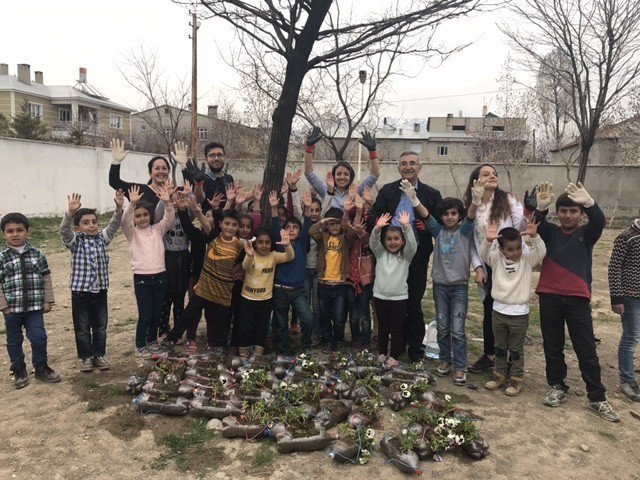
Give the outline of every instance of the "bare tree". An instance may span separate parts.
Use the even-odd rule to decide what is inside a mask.
[[[327,15],[335,15],[335,3],[330,0],[295,0],[285,1],[264,0],[259,2],[239,0],[200,0],[200,4],[209,11],[212,17],[221,19],[233,26],[243,42],[250,38],[262,45],[269,56],[278,56],[284,59],[284,79],[272,117],[272,125],[266,166],[263,179],[266,190],[275,190],[279,188],[283,179],[291,130],[303,82],[310,69],[325,68],[340,63],[364,59],[387,48],[387,40],[403,35],[415,39],[413,47],[407,49],[405,53],[423,53],[432,48],[429,42],[423,44],[419,39],[428,37],[442,21],[464,15],[477,8],[480,0],[441,0],[405,2],[390,5],[383,11],[363,14],[358,18],[337,28],[327,21]],[[263,210],[267,208],[266,199],[263,199]]]
[[[141,95],[145,107],[135,115],[144,123],[145,133],[139,131],[134,134],[134,144],[138,145],[148,151],[165,154],[170,162],[174,182],[176,178],[176,162],[172,155],[172,147],[178,141],[188,142],[190,134],[188,128],[190,91],[184,78],[175,80],[173,85],[163,78],[163,73],[158,63],[157,55],[141,45],[138,53],[132,49],[129,54],[124,60],[124,66],[118,68],[124,80]]]
[[[502,25],[501,30],[509,37],[520,54],[523,63],[536,70],[544,70],[546,74],[559,78],[557,84],[571,97],[571,107],[568,114],[579,132],[580,154],[577,181],[584,181],[589,160],[589,153],[594,142],[597,129],[628,90],[633,80],[640,72],[640,11],[635,0],[525,0],[511,3],[509,8],[524,22],[516,27],[511,25]],[[549,57],[549,51],[555,54]]]

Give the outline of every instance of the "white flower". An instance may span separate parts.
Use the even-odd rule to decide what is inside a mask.
[[[408,389],[408,385],[406,383],[402,383],[400,386],[401,390],[406,390]]]
[[[367,428],[365,435],[367,439],[373,439],[375,436],[375,432],[373,429],[369,428],[368,430]],[[363,452],[364,454],[364,449]]]
[[[319,374],[318,373],[314,373],[313,377],[317,379],[318,377],[319,379]]]
[[[449,395],[445,395],[445,401],[450,402],[451,400],[451,396]]]
[[[310,366],[312,366],[316,363],[314,361],[310,361],[308,364]]]
[[[287,383],[285,381],[281,381],[279,385],[280,388],[282,389],[286,389],[287,387]]]
[[[359,464],[361,465],[365,465],[368,461],[368,459],[364,457],[360,457],[359,460]]]
[[[306,368],[309,363],[305,360],[303,360],[302,365],[303,369],[305,366]]]
[[[271,420],[269,423],[268,421],[267,428],[271,428],[269,429],[273,428],[274,424],[273,420],[272,422]]]
[[[249,373],[253,373],[254,371],[254,369],[249,369],[248,371]]]
[[[298,388],[298,384],[294,383],[293,382],[290,386],[291,389],[296,389]]]
[[[303,359],[307,358],[306,354],[303,353],[299,355],[300,360],[301,359]]]
[[[402,431],[402,435],[407,435],[408,431],[407,429],[403,429]]]
[[[362,449],[361,451],[361,455],[366,456],[368,456],[369,455],[369,451],[366,449]]]
[[[405,398],[409,398],[411,396],[411,392],[409,390],[405,390],[402,392],[402,396]]]

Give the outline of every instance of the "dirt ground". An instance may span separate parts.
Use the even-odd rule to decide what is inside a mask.
[[[277,479],[348,477],[352,479],[399,478],[403,476],[377,452],[366,467],[334,464],[325,452],[279,456],[269,444],[211,437],[194,419],[139,414],[125,388],[129,376],[141,365],[133,353],[136,310],[126,242],[120,234],[111,249],[110,321],[108,331],[108,358],[113,366],[109,372],[80,373],[77,364],[68,289],[69,255],[51,242],[45,248],[53,273],[57,303],[46,319],[50,365],[62,375],[62,383],[47,386],[32,379],[27,389],[13,390],[3,325],[0,359],[0,402],[3,411],[0,420],[0,479],[58,479],[107,478],[146,479],[202,478],[223,479],[271,477]],[[451,394],[459,403],[484,419],[481,431],[490,444],[490,455],[479,463],[462,456],[445,455],[442,462],[422,462],[425,477],[496,479],[535,478],[640,479],[640,455],[637,448],[640,422],[629,413],[640,412],[640,405],[631,403],[618,392],[617,347],[621,329],[619,320],[609,310],[606,268],[615,231],[607,231],[595,251],[593,304],[596,334],[602,341],[598,348],[609,398],[623,420],[618,424],[605,423],[586,409],[586,397],[573,350],[566,350],[571,396],[563,406],[551,410],[540,403],[547,391],[539,322],[533,309],[529,334],[534,344],[526,347],[526,386],[517,399],[484,390],[484,376],[469,375],[470,381],[481,387],[477,390],[453,386],[451,378],[440,381],[439,390]],[[472,302],[467,328],[471,338],[481,336],[479,303]],[[384,428],[398,430],[401,418],[385,413]],[[481,341],[477,338],[470,340],[470,361],[481,351]],[[427,306],[432,303],[429,289],[425,297]],[[24,352],[31,355],[27,341]]]

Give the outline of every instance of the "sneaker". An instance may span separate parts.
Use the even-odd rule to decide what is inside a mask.
[[[560,404],[565,402],[568,398],[565,390],[561,385],[554,385],[543,400],[543,404],[550,407],[556,407],[560,406]]]
[[[147,342],[147,347],[148,351],[152,354],[156,354],[163,353],[167,350],[163,349],[158,343],[158,342],[153,341],[151,342]],[[166,338],[163,342],[164,343],[168,341]]]
[[[26,387],[29,383],[29,379],[27,370],[25,365],[17,368],[14,372],[14,388],[19,389]]]
[[[451,370],[451,366],[449,363],[445,362],[438,362],[438,364],[435,372],[437,376],[443,377],[448,376]]]
[[[477,361],[468,367],[468,371],[472,373],[482,373],[488,371],[493,371],[495,368],[495,360],[489,359],[487,355],[483,354]]]
[[[640,402],[640,388],[636,381],[625,383],[621,383],[619,388],[625,395],[630,400],[636,402]]]
[[[513,397],[517,396],[521,392],[523,383],[522,379],[520,379],[515,377],[511,377],[506,384],[507,386],[504,393],[508,396]]]
[[[94,364],[93,363],[92,358],[88,357],[89,358],[80,359],[80,371],[85,372],[92,372],[94,368]]]
[[[489,390],[496,390],[503,386],[506,382],[506,378],[502,375],[496,372],[490,377],[490,380],[485,384],[485,388]]]
[[[61,379],[59,374],[58,374],[46,364],[42,365],[36,366],[35,371],[35,378],[46,383],[55,383],[60,382]]]
[[[291,335],[295,335],[300,334],[301,329],[300,328],[299,324],[295,323],[293,323],[290,325],[289,332]]]
[[[464,386],[468,383],[467,382],[466,372],[462,371],[456,371],[454,375],[454,385],[460,386]]]
[[[607,421],[612,422],[620,422],[620,417],[617,412],[613,409],[607,400],[603,401],[589,402],[587,407],[594,412],[598,414],[599,417]]]
[[[137,356],[144,359],[149,359],[151,358],[151,354],[147,347],[142,347],[140,348],[136,348],[136,356]]]
[[[162,340],[158,347],[160,352],[161,353],[168,352],[172,352],[175,346],[174,342],[168,338],[166,338]],[[155,353],[157,352],[153,352],[150,348],[151,353]]]
[[[197,346],[196,341],[192,340],[186,340],[185,344],[185,349],[189,355],[193,355],[197,354]]]
[[[93,357],[93,365],[100,370],[107,370],[111,367],[110,366],[108,362],[105,358],[104,356]]]

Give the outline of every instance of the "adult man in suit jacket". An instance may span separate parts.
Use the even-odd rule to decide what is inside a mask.
[[[374,214],[378,217],[384,213],[393,214],[395,225],[397,214],[404,210],[410,213],[418,244],[417,252],[411,263],[407,282],[409,295],[407,309],[407,315],[404,326],[405,342],[408,346],[408,356],[412,362],[420,361],[424,355],[424,347],[422,343],[425,333],[424,316],[422,310],[422,300],[426,287],[429,258],[433,250],[432,236],[426,229],[423,219],[412,206],[411,202],[400,188],[400,181],[405,178],[415,187],[418,199],[430,212],[434,212],[437,204],[442,198],[440,192],[426,184],[419,181],[419,174],[422,167],[418,153],[411,151],[401,153],[398,163],[398,170],[402,179],[385,185],[380,189],[373,207]]]

